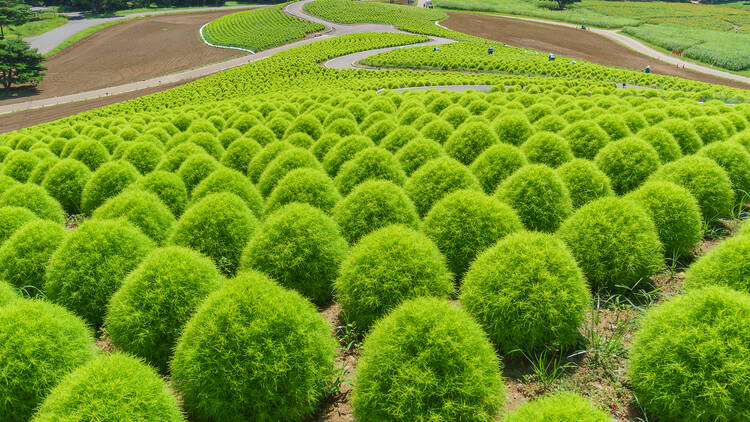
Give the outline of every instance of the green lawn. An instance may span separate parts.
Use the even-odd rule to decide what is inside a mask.
[[[54,12],[45,12],[37,15],[36,19],[23,25],[11,27],[7,30],[6,35],[9,38],[23,38],[34,37],[58,27],[65,24],[68,20],[67,17],[59,15]]]

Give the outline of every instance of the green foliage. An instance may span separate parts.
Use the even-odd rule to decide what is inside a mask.
[[[407,176],[411,175],[415,170],[428,161],[446,155],[445,151],[438,142],[420,137],[409,142],[398,151],[395,156]]]
[[[114,219],[123,218],[127,220],[157,244],[161,244],[165,242],[175,221],[173,214],[161,201],[158,196],[150,192],[137,189],[128,189],[109,199],[93,213],[93,218],[100,219]]]
[[[84,140],[76,145],[69,157],[79,161],[86,165],[92,172],[97,170],[98,167],[110,160],[110,153],[103,144],[94,140]]]
[[[324,304],[331,300],[332,284],[340,265],[347,253],[348,246],[333,219],[321,211],[307,204],[292,203],[286,205],[267,217],[260,228],[249,242],[242,256],[242,269],[253,269],[261,271],[269,275],[284,286],[298,291],[316,304]]]
[[[658,127],[649,127],[638,132],[637,137],[642,139],[649,143],[657,152],[662,163],[670,162],[680,158],[682,154],[680,145],[671,134],[670,132],[665,129]]]
[[[177,174],[183,182],[186,188],[189,193],[205,178],[214,171],[220,167],[220,164],[211,156],[202,152],[201,154],[195,154],[188,157],[184,160],[177,171]]]
[[[5,206],[16,206],[29,209],[39,217],[45,219],[60,223],[64,222],[64,213],[60,203],[50,196],[45,189],[37,185],[31,184],[17,184],[3,192],[0,196],[0,207]]]
[[[127,162],[121,160],[117,160],[103,164],[91,175],[83,189],[81,196],[81,209],[85,214],[89,215],[108,199],[115,196],[136,180],[139,176],[137,169]]]
[[[30,83],[34,86],[43,79],[46,68],[43,64],[45,57],[38,53],[36,49],[31,49],[29,45],[20,38],[14,39],[0,39],[0,83],[6,91],[13,85],[20,85]]]
[[[568,189],[574,210],[598,198],[612,195],[611,183],[608,177],[591,161],[583,159],[575,159],[564,164],[557,169],[558,174]]]
[[[539,399],[528,401],[510,413],[509,413],[504,422],[542,422],[546,421],[567,422],[611,422],[614,418],[605,411],[597,407],[588,399],[572,392],[559,392],[542,397]]]
[[[746,387],[750,381],[750,363],[747,359],[750,349],[746,341],[750,324],[750,296],[724,287],[708,287],[677,296],[647,313],[633,339],[628,366],[628,374],[635,393],[651,415],[660,420],[690,420],[695,421],[740,420],[749,412],[750,400]]]
[[[89,329],[84,322],[61,307],[39,300],[17,300],[12,303],[0,308],[0,359],[2,366],[0,373],[3,381],[0,385],[0,413],[6,422],[25,422],[29,420],[34,410],[59,381],[70,371],[95,357],[94,339]]]
[[[572,124],[566,128],[560,133],[562,137],[566,139],[575,157],[593,160],[599,150],[607,144],[610,139],[608,134],[600,127],[592,121],[580,121]]]
[[[2,174],[10,177],[24,184],[27,181],[34,169],[39,163],[40,159],[32,153],[20,150],[16,150],[7,154],[3,161]]]
[[[333,146],[325,155],[322,162],[323,167],[331,177],[335,177],[343,164],[354,157],[360,151],[375,146],[368,137],[359,135],[352,135],[344,138]]]
[[[666,256],[674,259],[686,255],[690,255],[701,239],[702,229],[702,220],[700,210],[697,202],[687,189],[669,182],[653,181],[645,184],[625,197],[639,203],[654,221],[659,238],[665,249]]]
[[[354,187],[367,180],[388,180],[393,182],[398,185],[402,185],[406,181],[406,176],[397,159],[389,152],[386,149],[378,147],[370,147],[362,150],[356,153],[352,159],[344,163],[340,168],[334,180],[337,187],[340,192],[345,195],[351,192]]]
[[[243,249],[252,236],[258,224],[257,219],[242,199],[232,193],[222,192],[208,195],[191,206],[180,218],[172,231],[168,241],[169,244],[191,248],[211,258],[219,269],[227,275],[233,275],[237,270]]]
[[[121,353],[115,353],[100,356],[65,376],[44,401],[33,418],[32,422],[69,422],[91,420],[110,422],[129,420],[145,420],[157,422],[178,422],[186,421],[177,399],[161,377],[150,367],[137,359]]]
[[[653,173],[660,168],[660,160],[657,151],[644,140],[634,137],[629,137],[608,144],[601,149],[594,160],[597,166],[608,176],[615,193],[622,195],[638,187]]]
[[[282,151],[265,167],[259,178],[257,185],[259,191],[265,198],[269,195],[278,182],[290,171],[299,168],[309,168],[321,170],[324,169],[311,152],[302,148],[295,147]]]
[[[391,225],[375,231],[365,236],[354,246],[341,265],[338,277],[335,281],[335,296],[342,309],[344,319],[355,326],[360,333],[367,332],[375,321],[387,314],[401,303],[412,298],[423,296],[448,297],[454,289],[445,259],[435,244],[423,234],[405,226]]]
[[[466,165],[470,165],[482,152],[491,146],[499,142],[498,136],[493,131],[488,124],[477,122],[464,123],[445,141],[444,147],[447,154],[458,161]],[[505,143],[511,141],[504,139]],[[507,127],[505,130],[510,131]]]
[[[58,201],[65,211],[71,214],[76,214],[81,212],[81,201],[83,189],[88,181],[91,177],[91,172],[88,167],[79,161],[67,158],[62,160],[49,170],[44,179],[42,185],[52,197]]]
[[[306,168],[290,170],[277,184],[267,199],[263,214],[268,215],[285,205],[292,202],[306,203],[323,211],[330,214],[337,203],[341,200],[341,196],[329,176],[321,170]]]
[[[427,420],[465,420],[489,422],[499,414],[504,402],[504,385],[500,370],[502,366],[486,336],[479,325],[462,309],[437,298],[418,298],[404,303],[375,325],[365,340],[362,355],[358,363],[353,398],[354,415],[359,420],[381,420],[404,421]]]
[[[495,196],[502,201],[510,205],[517,213],[526,228],[530,230],[549,231],[555,231],[560,224],[572,213],[572,204],[568,190],[560,177],[550,168],[544,165],[536,164],[529,164],[516,171],[504,181],[497,189]]]
[[[729,215],[734,203],[734,195],[731,182],[725,170],[712,160],[704,157],[696,156],[687,156],[665,165],[653,175],[652,179],[672,182],[685,188],[693,195],[698,202],[704,221],[711,222]]]
[[[553,168],[558,167],[574,158],[571,150],[566,140],[558,135],[550,132],[538,132],[525,141],[520,148],[523,153],[530,163],[543,164]]]
[[[499,184],[509,176],[522,167],[527,164],[527,159],[517,147],[505,143],[492,146],[484,151],[471,165],[470,169],[479,181],[486,193],[493,193]]]
[[[154,170],[161,161],[163,156],[162,149],[152,143],[146,142],[133,142],[124,152],[121,159],[130,163],[142,174],[147,174]]]
[[[469,190],[462,190],[451,193],[437,202],[424,218],[423,230],[428,237],[433,240],[442,253],[446,256],[449,268],[457,280],[461,279],[471,263],[477,255],[507,235],[523,229],[521,221],[510,206],[480,192]]]
[[[0,281],[0,308],[10,304],[20,299],[20,295],[19,295],[17,290],[10,285],[4,281]]]
[[[428,162],[416,170],[404,185],[404,190],[413,201],[419,215],[423,216],[429,211],[433,204],[446,195],[456,190],[467,189],[481,190],[480,185],[476,177],[464,166],[460,162],[448,157],[441,157]]]
[[[168,247],[152,251],[124,280],[121,287],[111,298],[105,322],[106,330],[115,346],[127,352],[143,358],[162,372],[166,372],[168,363],[183,327],[206,296],[221,285],[223,278],[211,260],[192,250],[179,247]]]
[[[261,273],[245,272],[226,283],[206,299],[187,324],[179,341],[171,365],[171,372],[176,389],[181,393],[189,414],[200,420],[213,420],[296,421],[314,412],[332,378],[336,343],[331,334],[331,328],[311,304],[295,292],[282,288]]]
[[[155,171],[137,180],[134,184],[136,188],[156,194],[161,200],[171,211],[175,217],[181,216],[187,204],[188,196],[187,190],[181,179],[176,174],[163,171]]]
[[[31,211],[25,208],[13,206],[4,206],[0,208],[0,244],[3,244],[7,240],[19,229],[27,223],[38,220],[38,217]]]
[[[697,155],[711,159],[724,169],[732,183],[732,187],[737,191],[742,191],[750,193],[750,153],[737,143],[731,142],[715,142],[705,146],[698,151]]]
[[[533,134],[534,131],[526,116],[520,113],[507,113],[499,116],[493,123],[493,127],[498,136],[499,140],[502,142],[518,146],[522,144]]]
[[[659,240],[655,225],[647,213],[638,204],[619,198],[609,197],[595,200],[581,207],[567,220],[562,224],[557,233],[567,244],[592,287],[596,290],[612,291],[622,287],[629,288],[659,271],[663,264],[663,248]]]
[[[65,228],[60,224],[46,220],[28,221],[24,224],[0,246],[0,279],[4,280],[17,287],[33,286],[40,290],[44,290],[45,280],[45,270],[52,255],[66,237]],[[0,208],[0,212],[6,208]],[[5,221],[7,216],[1,220]]]
[[[704,144],[708,144],[714,142],[727,140],[728,136],[726,130],[719,121],[712,116],[699,116],[690,120],[690,123],[701,139]]]
[[[687,124],[684,120],[678,119],[668,119],[659,123],[656,127],[666,129],[678,143],[683,154],[686,155],[692,154],[698,151],[703,144],[701,138],[691,125]]]
[[[729,287],[741,292],[750,293],[750,263],[747,258],[750,251],[750,236],[744,235],[739,235],[722,242],[709,252],[693,263],[685,274],[685,288],[692,289],[715,285]]]
[[[263,205],[263,199],[258,191],[255,187],[241,172],[226,168],[219,168],[202,180],[193,190],[191,196],[191,202],[195,203],[204,197],[213,193],[226,192],[232,193],[244,200],[247,206],[254,214],[258,218],[262,215]]]
[[[258,142],[250,138],[239,138],[231,143],[226,149],[220,161],[225,166],[245,174],[247,174],[248,166],[253,157],[257,155],[261,150],[262,148]]]

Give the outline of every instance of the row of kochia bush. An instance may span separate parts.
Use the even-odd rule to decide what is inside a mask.
[[[0,385],[2,412],[10,420],[110,419],[183,420],[182,409],[157,374],[169,376],[188,413],[200,420],[299,420],[315,410],[333,381],[336,346],[330,327],[315,310],[336,299],[344,320],[366,336],[354,388],[354,409],[358,420],[489,420],[502,409],[504,396],[499,357],[519,348],[532,353],[552,344],[573,347],[593,292],[632,288],[660,270],[665,259],[692,254],[705,226],[730,216],[742,190],[749,191],[748,108],[598,96],[580,99],[551,95],[414,92],[364,97],[354,94],[249,100],[239,107],[223,106],[123,119],[106,119],[76,126],[52,125],[2,137],[4,157],[0,179],[0,275],[11,284],[0,291],[0,358],[5,372]],[[747,345],[734,339],[748,337],[748,236],[733,237],[693,264],[686,274],[686,293],[650,311],[632,345],[629,372],[637,396],[652,414],[664,420],[737,420],[747,411]],[[527,405],[508,417],[528,421],[545,412],[568,413],[570,420],[609,420],[584,399],[561,395]],[[118,354],[95,356],[90,328],[103,328]],[[63,227],[66,213],[90,216],[71,232]],[[46,296],[46,301],[18,299],[10,286]],[[447,304],[456,294],[462,306]]]

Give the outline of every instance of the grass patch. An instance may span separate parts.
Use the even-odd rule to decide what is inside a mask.
[[[53,12],[46,12],[36,15],[35,19],[22,25],[13,27],[6,32],[6,38],[25,38],[34,37],[42,34],[65,24],[68,22],[68,18]]]

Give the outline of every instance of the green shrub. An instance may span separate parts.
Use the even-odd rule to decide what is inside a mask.
[[[321,211],[307,204],[293,203],[284,206],[267,217],[260,228],[249,242],[242,256],[242,269],[256,269],[269,275],[283,286],[294,289],[317,304],[324,304],[331,300],[332,292],[332,284],[340,264],[346,255],[348,246],[333,219]]]
[[[19,295],[17,290],[10,285],[4,281],[0,281],[0,308],[8,305],[20,299],[20,295]]]
[[[695,197],[701,209],[702,216],[705,221],[711,222],[729,215],[734,203],[734,195],[731,182],[725,170],[712,160],[704,157],[694,156],[687,156],[665,165],[653,175],[652,179],[672,182],[685,188]]]
[[[516,171],[499,185],[494,196],[510,205],[517,213],[525,227],[530,230],[553,231],[572,213],[572,204],[568,190],[560,177],[556,174],[554,170],[544,165],[536,164],[529,164]]]
[[[371,139],[375,143],[380,144],[381,142],[387,135],[396,130],[397,126],[394,122],[389,119],[385,119],[387,120],[382,120],[368,127],[367,128],[364,124],[359,127],[362,129],[362,134]]]
[[[396,153],[395,156],[407,176],[411,175],[415,170],[428,161],[446,155],[440,144],[432,140],[422,138],[418,138],[409,142]]]
[[[441,157],[428,162],[416,170],[404,185],[404,190],[414,203],[420,216],[424,216],[435,202],[451,192],[462,189],[471,189],[480,190],[481,187],[476,177],[464,166],[460,162],[448,157]]]
[[[611,140],[616,140],[624,138],[632,134],[624,119],[618,115],[614,114],[605,114],[595,119],[595,121],[609,136]]]
[[[302,148],[294,147],[280,152],[265,168],[259,178],[257,185],[259,192],[265,197],[269,195],[278,181],[282,179],[289,171],[299,168],[309,168],[322,170],[322,166],[312,154],[307,150]]]
[[[42,185],[52,197],[58,201],[65,211],[71,214],[77,214],[81,212],[81,201],[83,189],[88,181],[91,177],[91,172],[84,164],[79,161],[67,158],[62,160],[49,170],[42,183]]]
[[[169,243],[175,245],[189,247],[211,258],[219,269],[227,275],[233,275],[238,267],[242,251],[258,225],[258,221],[242,199],[235,195],[227,192],[208,195],[188,208],[178,221],[171,233]]]
[[[682,155],[681,149],[679,144],[667,130],[657,127],[651,127],[638,132],[637,137],[649,143],[655,150],[657,152],[661,162],[664,163],[670,162],[680,158]]]
[[[418,298],[404,303],[376,324],[365,339],[362,355],[358,363],[352,402],[355,418],[364,421],[470,420],[475,421],[491,421],[499,414],[504,402],[504,384],[500,371],[502,366],[486,336],[479,325],[462,309],[437,298]]]
[[[629,137],[608,144],[601,149],[594,160],[598,168],[602,170],[609,178],[612,187],[617,194],[622,195],[638,187],[653,173],[660,168],[660,160],[657,151],[645,141],[634,137]]]
[[[116,347],[143,358],[161,371],[165,372],[174,347],[185,324],[206,296],[221,285],[223,278],[210,259],[192,250],[179,247],[168,247],[152,251],[124,280],[121,287],[111,298],[105,322],[106,329]]]
[[[94,420],[104,422],[146,420],[156,422],[177,422],[186,421],[177,399],[172,391],[152,368],[137,359],[121,353],[114,353],[100,356],[64,377],[44,401],[33,418],[32,422],[73,421]]]
[[[422,296],[449,297],[454,290],[451,274],[448,270],[445,259],[435,244],[423,234],[405,226],[392,225],[374,231],[363,237],[352,249],[342,264],[334,285],[336,300],[340,304],[344,319],[355,326],[359,333],[366,333],[374,322],[408,299]]]
[[[621,287],[630,288],[659,271],[663,264],[663,248],[659,240],[655,225],[645,210],[635,203],[617,197],[609,197],[595,200],[580,208],[567,220],[562,224],[557,233],[567,244],[592,287],[596,290],[602,289],[612,291]]]
[[[454,130],[453,126],[449,123],[442,119],[435,119],[422,127],[420,133],[424,138],[429,139],[442,144],[450,137]]]
[[[479,122],[472,122],[461,125],[444,143],[444,147],[447,154],[458,161],[466,165],[470,164],[485,150],[491,146],[499,142],[498,136],[493,131],[487,124]]]
[[[439,117],[449,123],[455,128],[459,127],[463,123],[470,117],[470,113],[465,109],[459,105],[455,104],[445,108],[441,113],[440,111]]]
[[[567,127],[568,123],[561,117],[556,115],[550,115],[541,118],[535,122],[533,126],[536,131],[547,131],[551,132],[558,133]]]
[[[729,139],[729,141],[737,143],[741,145],[750,153],[750,129],[744,131],[737,134]]]
[[[191,134],[187,139],[187,142],[195,144],[202,148],[203,152],[213,157],[214,159],[219,160],[224,152],[223,148],[220,143],[213,134],[202,132]]]
[[[262,215],[263,205],[263,199],[258,191],[255,187],[243,174],[238,171],[226,168],[219,168],[213,172],[199,183],[193,190],[191,196],[191,201],[195,202],[212,193],[227,192],[234,194],[244,200],[246,204],[258,219]]]
[[[597,198],[608,196],[612,195],[611,183],[608,177],[591,161],[583,159],[575,159],[560,166],[556,171],[568,189],[574,210]]]
[[[296,421],[312,413],[317,407],[332,379],[336,343],[331,334],[331,328],[311,304],[295,292],[282,288],[260,273],[246,272],[227,282],[207,298],[188,322],[178,343],[171,365],[172,378],[176,388],[182,395],[188,413],[197,419],[224,421],[234,420],[275,421]]]
[[[224,152],[220,161],[225,166],[245,174],[247,173],[249,163],[261,150],[262,148],[259,143],[252,139],[248,138],[239,138],[231,143]]]
[[[543,164],[555,168],[574,158],[571,150],[566,140],[558,135],[550,132],[538,132],[521,145],[520,149],[530,163]]]
[[[79,161],[86,165],[92,172],[96,170],[100,166],[110,160],[110,154],[106,147],[100,142],[93,140],[84,140],[76,145],[69,157]]]
[[[15,232],[27,223],[37,220],[40,218],[30,210],[26,208],[14,206],[2,206],[0,209],[0,245],[10,238]]]
[[[498,144],[486,149],[472,164],[470,168],[472,172],[481,184],[485,192],[489,194],[494,192],[500,183],[517,170],[527,164],[526,158],[517,147],[507,144]]]
[[[724,169],[731,180],[733,188],[738,191],[743,191],[750,194],[750,153],[737,143],[729,142],[714,142],[702,148],[698,151],[697,155],[711,159]]]
[[[126,220],[94,220],[85,222],[69,235],[52,255],[47,268],[47,279],[45,290],[48,299],[65,307],[85,319],[92,325],[98,327],[102,324],[107,304],[112,294],[117,291],[126,275],[154,248],[154,243]]]
[[[575,345],[578,338],[578,329],[584,320],[591,295],[586,281],[573,256],[564,243],[552,235],[540,233],[523,232],[508,235],[491,248],[480,254],[470,267],[465,277],[460,297],[467,311],[481,324],[491,340],[506,354],[518,349],[533,351],[556,345],[564,347]]]
[[[493,127],[500,141],[514,145],[519,146],[525,142],[534,132],[534,130],[525,115],[521,113],[505,113],[497,117],[493,123]]]
[[[320,138],[310,149],[310,150],[318,161],[322,162],[325,155],[331,148],[341,140],[341,136],[334,134],[324,133]]]
[[[152,143],[144,142],[135,142],[126,149],[121,158],[121,159],[130,163],[142,174],[147,174],[154,170],[161,161],[163,156],[162,149],[156,146]]]
[[[166,153],[155,170],[159,170],[171,172],[177,171],[183,162],[190,156],[198,154],[205,154],[205,151],[200,147],[192,143],[185,142],[173,148]]]
[[[326,133],[331,133],[336,134],[342,137],[352,135],[356,135],[360,134],[359,129],[355,120],[344,118],[340,118],[335,120],[328,124],[325,130]]]
[[[409,142],[413,140],[421,137],[419,132],[411,126],[399,126],[392,130],[379,142],[379,146],[393,153],[397,152],[401,148]]]
[[[406,180],[406,176],[398,161],[391,153],[384,149],[379,147],[371,147],[360,151],[350,160],[344,163],[340,168],[334,180],[337,187],[340,192],[345,195],[349,193],[357,185],[367,180],[389,180],[401,186]]]
[[[693,118],[689,121],[693,128],[698,134],[704,144],[708,144],[714,142],[727,140],[728,136],[726,130],[722,124],[714,116],[701,116]]]
[[[628,366],[628,375],[635,393],[650,415],[661,420],[688,420],[697,422],[742,420],[748,413],[750,404],[750,393],[746,387],[750,382],[750,368],[747,357],[750,353],[750,347],[746,340],[750,334],[750,296],[724,287],[708,287],[677,296],[647,313],[633,339]]]
[[[693,154],[701,148],[703,144],[700,137],[690,124],[681,119],[669,119],[659,123],[656,127],[667,130],[679,144],[682,154],[687,155]]]
[[[263,214],[268,215],[285,205],[292,202],[306,203],[323,211],[330,214],[337,203],[341,200],[341,196],[329,176],[321,170],[306,168],[300,168],[288,172],[277,184],[267,199]]]
[[[6,190],[0,197],[0,207],[7,206],[16,206],[28,209],[41,218],[61,223],[65,221],[62,207],[55,199],[50,196],[44,188],[33,184],[18,184]]]
[[[342,165],[347,161],[351,159],[360,151],[375,146],[371,140],[367,136],[354,135],[344,138],[336,144],[326,153],[322,162],[323,167],[331,177],[335,177]]]
[[[291,135],[284,137],[284,141],[292,145],[292,146],[301,148],[305,149],[309,149],[316,141],[306,133],[297,132]]]
[[[38,157],[31,153],[24,151],[17,150],[8,154],[3,161],[2,172],[3,175],[11,177],[19,182],[24,183],[28,180],[35,167],[39,164],[40,160]]]
[[[0,414],[5,422],[25,422],[30,419],[34,410],[59,381],[70,371],[95,357],[94,339],[89,329],[83,321],[68,312],[63,308],[41,300],[18,300],[0,309],[0,361],[2,365],[3,381],[0,385]]]
[[[311,115],[301,115],[294,120],[288,127],[284,136],[285,138],[296,133],[303,133],[309,135],[313,140],[317,140],[321,136],[323,129],[321,122]]]
[[[160,199],[171,211],[175,217],[179,217],[183,212],[187,203],[188,194],[184,184],[180,178],[176,174],[163,171],[155,171],[137,180],[133,185],[133,187],[156,194]]]
[[[162,203],[158,196],[150,192],[137,189],[128,189],[109,199],[93,212],[93,217],[99,219],[114,219],[123,218],[127,220],[157,244],[165,243],[171,229],[175,222],[175,218],[167,206]]]
[[[21,185],[18,181],[8,176],[2,175],[0,175],[0,195],[9,189],[13,187]]]
[[[575,157],[593,160],[599,150],[607,144],[610,139],[607,133],[592,121],[580,121],[570,125],[560,133],[562,137],[566,139]]]
[[[685,287],[691,289],[717,285],[724,286],[746,293],[750,293],[750,261],[748,257],[750,253],[750,236],[744,235],[738,236],[726,239],[705,255],[701,257],[691,265],[685,274]]]
[[[55,157],[50,157],[41,160],[34,168],[30,174],[27,181],[29,183],[33,183],[39,185],[42,183],[44,178],[51,168],[55,166],[60,160],[59,158]]]
[[[108,199],[117,195],[129,185],[138,179],[139,174],[136,168],[126,161],[117,160],[106,163],[101,166],[94,172],[85,185],[81,195],[81,208],[84,213],[89,215]]]
[[[682,256],[691,254],[701,238],[702,232],[702,220],[698,203],[688,190],[673,183],[660,181],[651,181],[625,197],[639,203],[654,221],[659,238],[664,246],[667,257],[674,259]]]
[[[191,193],[193,189],[197,185],[210,174],[221,166],[213,157],[204,153],[192,155],[185,159],[178,169],[177,174],[182,180],[188,193]]]
[[[437,202],[424,218],[423,230],[428,237],[433,240],[442,253],[446,256],[449,268],[457,280],[461,279],[471,263],[479,253],[491,246],[506,235],[523,229],[521,221],[510,206],[480,192],[468,190],[452,192]]]
[[[65,238],[66,234],[65,228],[60,224],[46,220],[28,221],[23,225],[0,246],[0,279],[4,280],[17,287],[33,286],[42,291],[45,283],[45,271],[51,256]],[[0,208],[0,212],[6,208]]]
[[[577,394],[570,392],[558,392],[543,397],[539,399],[528,401],[510,413],[503,422],[543,422],[547,421],[564,422],[610,422],[614,419],[610,414],[592,404],[590,400]]]

